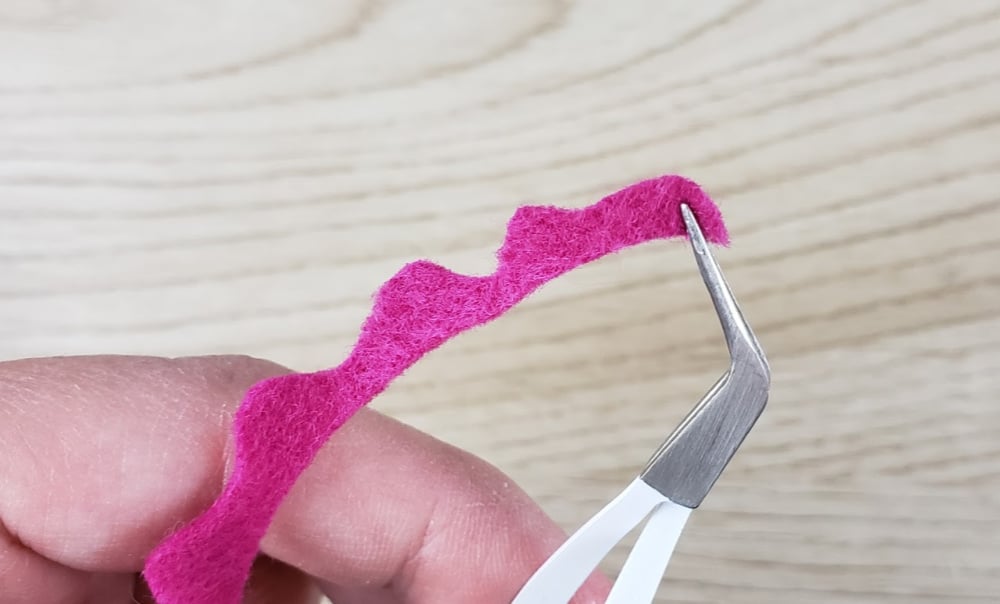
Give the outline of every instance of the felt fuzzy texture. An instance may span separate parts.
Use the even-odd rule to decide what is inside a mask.
[[[408,264],[380,288],[351,355],[338,367],[313,373],[280,376],[260,382],[248,391],[234,419],[235,465],[222,493],[206,511],[160,543],[147,559],[144,573],[158,604],[238,604],[260,543],[282,499],[333,432],[422,356],[460,332],[495,319],[546,282],[574,268],[621,249],[650,240],[685,235],[685,229],[679,207],[683,201],[692,208],[708,240],[727,245],[728,235],[717,207],[697,185],[683,177],[668,175],[634,184],[583,209],[529,206],[518,209],[508,224],[506,238],[498,253],[498,270],[487,276],[463,276],[426,260]]]

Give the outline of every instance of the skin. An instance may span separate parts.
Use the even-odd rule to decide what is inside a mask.
[[[244,392],[254,382],[289,370],[264,360],[230,356],[169,359],[146,357],[99,356],[16,360],[0,364],[0,590],[4,604],[121,604],[153,602],[138,575],[147,554],[171,528],[192,518],[218,495],[231,464],[230,422]],[[316,602],[323,592],[337,604],[508,604],[527,578],[566,536],[509,478],[486,462],[370,409],[363,409],[333,436],[284,502],[265,539],[246,594],[247,604]],[[595,574],[573,600],[573,604],[603,603],[610,586],[606,579]]]

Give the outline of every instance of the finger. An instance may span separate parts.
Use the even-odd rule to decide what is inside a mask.
[[[147,481],[144,471],[130,472],[130,468],[155,470],[156,462],[174,464],[184,472],[192,469],[185,458],[170,460],[162,454],[188,441],[197,446],[215,446],[194,431],[224,424],[219,408],[199,407],[196,401],[173,396],[171,401],[178,416],[196,420],[179,427],[180,422],[158,421],[158,413],[171,413],[154,400],[160,391],[197,383],[212,391],[248,378],[239,368],[247,359],[218,359],[207,372],[184,359],[172,363],[163,359],[102,357],[16,361],[0,364],[0,473],[0,516],[7,524],[0,527],[0,592],[5,603],[81,601],[132,603],[134,578],[130,572],[141,567],[142,548],[131,547],[129,526],[157,508],[143,503],[147,496],[163,497],[163,480]],[[204,464],[206,458],[195,456],[190,461]],[[217,436],[220,430],[210,429],[203,433]],[[212,463],[193,470],[211,470]],[[161,446],[164,440],[172,441],[174,446]],[[127,362],[131,371],[120,371]],[[271,366],[272,374],[283,369]],[[156,540],[147,538],[149,548]],[[199,412],[205,421],[196,421]]]
[[[64,567],[31,551],[18,542],[16,538],[0,524],[0,600],[5,604],[36,604],[46,602],[99,602],[113,604],[127,604],[130,600],[131,584],[128,577],[105,573],[90,573]]]
[[[0,473],[6,482],[0,496],[0,517],[21,543],[49,559],[77,569],[104,572],[140,571],[144,557],[174,523],[194,515],[210,503],[223,480],[226,465],[228,425],[242,392],[260,378],[285,371],[276,365],[233,356],[178,360],[127,357],[78,357],[59,359],[34,359],[0,364],[0,445],[6,454],[0,458]]]
[[[263,542],[263,550],[339,587],[342,600],[348,592],[360,592],[366,598],[388,591],[397,596],[405,594],[407,602],[509,602],[530,575],[565,538],[565,534],[510,479],[484,461],[380,414],[369,412],[357,415],[327,444],[290,493]],[[597,578],[582,595],[578,602],[603,601],[604,585]]]
[[[1,462],[12,486],[0,495],[0,515],[25,544],[50,559],[84,570],[136,571],[152,547],[176,525],[192,518],[219,493],[230,457],[227,444],[232,415],[245,390],[256,381],[286,371],[270,363],[239,357],[166,360],[145,358],[101,357],[23,361],[0,365],[0,444],[13,454]],[[263,543],[264,551],[344,589],[370,589],[384,586],[394,593],[407,593],[407,602],[508,602],[520,585],[565,536],[511,481],[487,464],[375,412],[363,411],[336,433],[286,500]],[[603,594],[607,585],[595,579],[588,593]]]

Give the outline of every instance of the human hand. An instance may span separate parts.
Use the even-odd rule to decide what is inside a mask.
[[[169,359],[145,357],[101,356],[31,359],[0,363],[0,604],[43,604],[69,602],[108,604],[153,602],[137,574],[146,556],[166,534],[207,507],[222,488],[232,460],[230,423],[244,392],[256,381],[289,371],[268,361],[232,356]],[[514,483],[484,461],[369,409],[363,409],[331,438],[282,504],[263,542],[246,594],[247,604],[316,602],[321,590],[337,604],[507,604],[534,570],[566,536]],[[610,584],[595,575],[581,590],[573,604],[604,602]]]

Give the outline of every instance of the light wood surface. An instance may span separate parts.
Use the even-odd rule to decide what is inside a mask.
[[[465,272],[489,272],[509,214],[525,201],[581,206],[640,178],[672,172],[693,177],[719,200],[735,240],[719,259],[772,361],[772,403],[739,455],[690,525],[664,583],[660,601],[681,603],[1000,602],[1000,8],[995,1],[932,1],[494,2],[255,2],[119,0],[5,0],[0,15],[0,357],[107,352],[173,355],[238,352],[268,357],[305,371],[338,363],[350,347],[376,287],[406,261],[425,256]],[[392,386],[375,406],[485,457],[512,475],[570,530],[618,492],[725,366],[721,337],[689,251],[675,242],[650,244],[586,267],[553,283],[502,319],[443,346]]]

